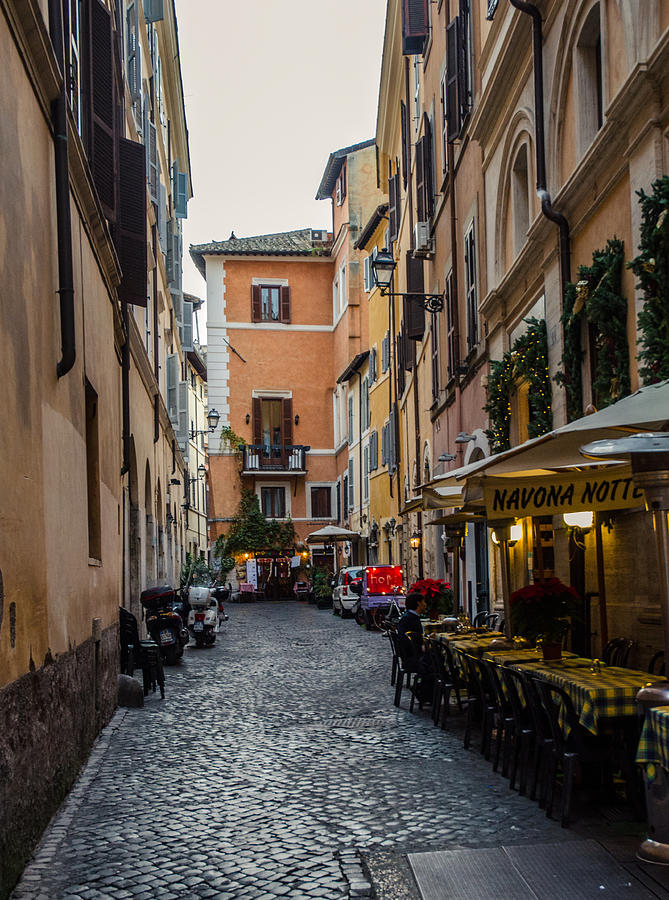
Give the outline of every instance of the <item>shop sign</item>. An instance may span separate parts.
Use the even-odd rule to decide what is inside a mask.
[[[590,510],[609,510],[644,506],[643,490],[635,485],[628,468],[624,474],[619,471],[581,472],[571,475],[544,476],[516,478],[487,478],[483,480],[484,499],[488,518],[507,516],[521,517]]]
[[[250,559],[246,561],[247,583],[252,584],[255,591],[258,589],[258,576],[257,563],[255,559]]]

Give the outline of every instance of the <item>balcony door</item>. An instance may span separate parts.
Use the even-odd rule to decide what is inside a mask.
[[[286,455],[286,447],[292,445],[292,398],[253,398],[253,444],[262,448],[263,456],[278,459]]]

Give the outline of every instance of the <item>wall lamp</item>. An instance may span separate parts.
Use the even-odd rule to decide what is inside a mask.
[[[396,262],[392,253],[387,248],[383,248],[372,261],[371,265],[374,273],[375,282],[379,285],[381,296],[409,298],[415,299],[423,305],[426,311],[433,313],[437,313],[443,310],[444,304],[443,294],[428,294],[415,292],[405,293],[396,293],[388,290],[396,267]]]
[[[410,540],[410,545],[413,550],[418,550],[420,546],[421,542],[421,536],[420,532],[416,531],[411,535]]]
[[[451,461],[455,460],[457,458],[455,454],[443,453],[438,457],[438,462],[442,462]]]
[[[295,414],[294,418],[294,422],[296,426],[299,424],[299,418],[300,420],[299,414]]]
[[[245,423],[248,425],[250,422],[250,418],[251,418],[249,413],[247,413],[245,417]]]
[[[476,440],[476,436],[472,434],[469,434],[463,431],[460,431],[455,439],[455,444],[461,444]]]
[[[190,438],[193,439],[199,434],[214,433],[220,419],[220,415],[216,409],[211,409],[207,416],[208,429],[204,430],[191,429],[190,434]]]
[[[495,545],[499,545],[501,540],[507,540],[509,548],[513,547],[522,537],[522,526],[518,524],[509,526],[508,537],[503,536],[502,528],[499,529],[501,533],[500,533],[499,537],[494,529],[492,532],[492,540]]]

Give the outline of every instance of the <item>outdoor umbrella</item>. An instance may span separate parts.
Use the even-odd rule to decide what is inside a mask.
[[[306,543],[332,543],[340,541],[345,541],[360,538],[360,533],[352,531],[332,525],[327,525],[308,535],[306,539]]]

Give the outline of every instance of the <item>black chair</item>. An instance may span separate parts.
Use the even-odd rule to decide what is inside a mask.
[[[499,613],[488,613],[485,619],[485,626],[491,630],[493,630],[496,628],[499,617]]]
[[[475,627],[483,627],[489,614],[487,611],[482,611],[477,613],[473,620],[472,625]]]
[[[399,662],[399,658],[396,649],[396,644],[391,635],[395,633],[391,628],[384,634],[388,637],[391,649],[392,655],[391,680],[391,686],[395,686]]]
[[[467,690],[467,681],[462,671],[456,662],[453,651],[448,640],[442,645],[443,649],[446,666],[448,670],[453,692],[455,695],[459,711],[463,712],[463,702],[468,704],[472,700]],[[445,709],[446,715],[450,714],[450,706]],[[445,716],[442,719],[442,728],[445,728]]]
[[[563,688],[537,678],[535,683],[550,725],[553,746],[548,767],[546,787],[546,816],[552,815],[554,791],[558,783],[558,768],[562,771],[561,800],[561,827],[568,827],[576,764],[590,763],[597,764],[599,770],[610,773],[611,745],[607,738],[594,736],[585,730],[580,724],[569,695]],[[561,715],[568,730],[567,736],[560,720]]]
[[[538,800],[541,808],[545,807],[547,794],[546,789],[546,775],[553,750],[553,738],[549,721],[533,678],[525,672],[518,671],[522,683],[525,699],[530,715],[534,737],[534,760],[531,768],[532,780],[529,795],[532,800]]]
[[[526,795],[529,770],[530,753],[535,741],[535,731],[530,709],[525,693],[523,678],[518,671],[502,665],[498,671],[506,692],[511,707],[514,720],[513,741],[513,752],[510,762],[510,788],[514,790],[519,769],[519,794]]]
[[[507,778],[509,769],[509,760],[514,727],[515,724],[510,702],[504,690],[498,671],[500,667],[482,658],[478,664],[488,688],[488,695],[494,707],[493,724],[495,743],[493,763],[493,771],[498,772],[500,757],[502,757],[502,776]]]
[[[438,727],[441,714],[442,704],[444,705],[444,717],[449,714],[450,696],[454,686],[452,682],[450,672],[447,666],[440,642],[433,638],[426,638],[426,645],[430,660],[434,678],[432,704],[432,716],[434,725]]]
[[[648,666],[648,672],[654,675],[665,676],[666,672],[666,668],[664,656],[664,651],[662,650],[655,653],[652,657]]]
[[[602,658],[607,665],[611,666],[626,667],[631,649],[634,644],[634,641],[622,637],[618,637],[610,640],[605,646],[602,652]]]
[[[467,708],[467,715],[463,740],[463,745],[467,750],[470,745],[472,724],[476,715],[480,715],[481,723],[481,732],[480,751],[488,760],[490,756],[490,750],[494,711],[494,705],[489,695],[489,689],[483,677],[479,658],[465,653],[460,654],[466,673],[468,693],[471,700]]]
[[[410,705],[410,711],[413,712],[417,691],[417,683],[419,676],[407,651],[407,647],[403,646],[402,636],[392,631],[388,633],[397,661],[394,702],[395,706],[400,707],[401,695],[406,679],[406,686],[409,688],[411,696]],[[419,709],[422,709],[422,702],[419,698]]]
[[[140,640],[137,620],[134,615],[121,606],[119,612],[120,630],[120,655],[121,673],[132,676],[138,667],[142,669],[144,695],[147,696],[150,690],[160,689],[161,698],[165,698],[165,683],[162,659],[158,645],[152,640]]]

